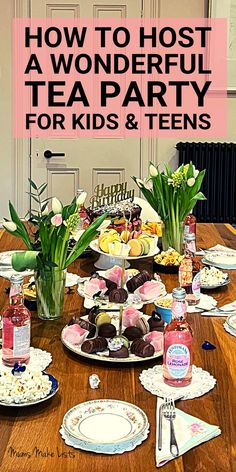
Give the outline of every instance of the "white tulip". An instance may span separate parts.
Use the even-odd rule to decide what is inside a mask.
[[[107,227],[111,224],[111,220],[106,220],[108,219],[104,220],[102,224],[97,228],[97,231],[102,233],[103,232],[105,231]]]
[[[11,221],[7,222],[6,221],[3,225],[3,226],[7,231],[14,232],[17,230],[17,227],[15,223]]]
[[[151,177],[156,177],[158,175],[158,171],[156,167],[152,164],[150,164],[149,168],[149,172]]]
[[[192,187],[195,183],[195,179],[193,176],[191,179],[190,177],[187,181],[187,185],[190,187]]]
[[[194,165],[193,166],[193,175],[195,179],[196,179],[199,173],[199,170],[196,169]]]
[[[82,192],[78,197],[76,200],[76,203],[77,207],[78,207],[84,204],[85,201],[87,197],[87,193],[86,192]]]
[[[136,185],[137,183],[138,187],[142,188],[144,186],[144,182],[140,179],[137,178],[136,181]]]
[[[63,208],[61,203],[59,199],[55,197],[53,197],[52,200],[52,210],[54,214],[62,213],[62,208]]]

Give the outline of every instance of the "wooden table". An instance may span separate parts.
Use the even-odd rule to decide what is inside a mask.
[[[0,470],[4,472],[40,472],[45,471],[56,472],[103,472],[107,471],[118,472],[155,472],[155,421],[156,397],[145,390],[139,380],[139,375],[142,370],[155,365],[156,361],[127,366],[96,363],[83,359],[67,350],[60,341],[60,334],[63,327],[75,312],[81,313],[82,299],[75,293],[66,295],[64,315],[60,321],[44,322],[38,319],[35,312],[32,317],[32,345],[50,351],[53,357],[53,362],[48,369],[60,382],[60,392],[52,399],[35,407],[14,409],[0,406]],[[236,405],[236,368],[235,355],[236,339],[225,331],[223,327],[224,318],[205,318],[193,313],[189,319],[194,331],[194,364],[205,369],[215,376],[217,383],[215,388],[204,396],[192,400],[178,402],[179,408],[208,422],[221,426],[222,435],[190,451],[165,466],[163,470],[167,472],[227,472],[236,470],[235,456],[236,452],[235,417]],[[141,407],[148,416],[151,428],[148,439],[133,451],[122,455],[104,456],[81,451],[66,446],[59,433],[59,429],[65,412],[76,404],[87,400],[105,398],[125,400]],[[198,224],[198,246],[204,248],[220,243],[236,249],[236,235],[226,225]],[[231,282],[229,286],[213,292],[220,305],[236,299],[236,271],[230,271]],[[3,233],[0,242],[0,251],[22,248],[19,240]],[[72,265],[70,270],[82,274],[89,273],[93,266],[94,259],[82,259]],[[4,289],[10,284],[0,277],[0,305],[1,313],[8,302]],[[89,389],[88,376],[93,373],[97,373],[101,380],[100,388],[96,390]],[[168,291],[177,285],[177,275],[162,275]],[[214,351],[204,351],[200,345],[207,339],[217,347]],[[139,264],[152,269],[151,261]],[[151,312],[153,306],[148,306],[147,313]]]

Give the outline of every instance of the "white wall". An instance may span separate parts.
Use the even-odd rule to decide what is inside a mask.
[[[14,179],[14,143],[12,137],[12,127],[11,123],[12,113],[12,97],[11,64],[11,25],[14,12],[13,4],[13,0],[1,0],[0,3],[0,220],[8,215],[7,206],[8,200],[10,199],[14,201],[15,196],[14,193],[15,184]]]

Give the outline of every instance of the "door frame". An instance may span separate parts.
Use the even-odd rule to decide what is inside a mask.
[[[29,189],[29,184],[28,179],[31,175],[31,138],[26,139],[18,138],[14,138],[14,158],[15,181],[15,204],[18,211],[21,216],[24,217],[30,207],[30,199],[25,197],[26,193]],[[157,143],[157,138],[151,137],[147,138],[140,138],[140,178],[142,179],[147,175],[149,162],[158,163],[158,157],[157,152],[158,148]],[[142,0],[142,4],[141,17],[158,18],[160,10],[160,0]],[[14,0],[14,17],[30,17],[31,13],[31,0]]]

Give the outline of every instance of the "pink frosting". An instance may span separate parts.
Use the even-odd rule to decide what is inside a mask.
[[[112,281],[116,283],[118,288],[122,287],[121,286],[122,268],[119,266],[114,266],[114,267],[106,271],[105,277]],[[125,282],[127,281],[128,277],[128,275],[126,271],[125,272]]]
[[[139,294],[142,300],[149,300],[157,298],[160,294],[161,290],[159,282],[157,281],[151,280],[153,281],[147,281],[139,288],[135,291],[135,292]]]
[[[144,336],[144,340],[152,344],[156,352],[163,350],[163,333],[155,331],[152,331]]]
[[[132,307],[127,307],[123,312],[122,319],[122,323],[124,327],[136,326],[136,325],[142,314],[141,312],[136,309]]]
[[[103,294],[107,291],[107,289],[105,281],[100,279],[94,278],[92,278],[84,283],[84,291],[86,296],[91,297],[97,293],[100,292]]]
[[[81,345],[87,336],[89,332],[78,325],[76,324],[75,324],[65,328],[65,330],[63,334],[63,338],[68,342],[74,345]]]

